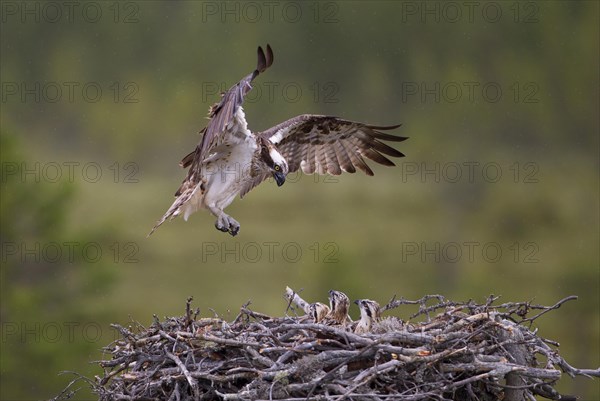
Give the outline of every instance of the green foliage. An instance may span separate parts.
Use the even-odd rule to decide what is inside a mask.
[[[115,278],[115,270],[101,259],[91,258],[80,250],[86,244],[108,244],[101,237],[115,234],[115,229],[97,226],[74,230],[68,226],[70,210],[78,195],[73,183],[36,181],[35,175],[25,175],[22,169],[31,165],[17,136],[3,132],[0,136],[2,171],[1,229],[2,263],[2,303],[0,310],[2,321],[2,391],[17,399],[28,399],[34,394],[40,395],[61,389],[61,384],[56,375],[70,366],[79,366],[86,371],[85,365],[107,337],[101,338],[103,326],[107,324],[105,311],[97,311],[92,316],[88,304],[102,292],[108,291]]]

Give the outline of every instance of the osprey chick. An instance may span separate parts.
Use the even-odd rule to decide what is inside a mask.
[[[340,291],[330,290],[329,295],[330,308],[331,310],[328,316],[330,318],[337,324],[345,324],[348,318],[348,311],[350,302],[347,295]]]
[[[315,323],[319,323],[320,322],[329,314],[330,310],[328,306],[320,302],[316,302],[309,305],[309,314],[313,319]]]
[[[354,303],[358,305],[361,313],[361,317],[358,323],[355,328],[355,333],[360,334],[368,333],[371,329],[373,323],[379,321],[380,317],[380,305],[375,301],[364,299],[360,300],[356,300]]]
[[[385,126],[374,126],[323,115],[299,115],[262,132],[254,133],[248,129],[242,105],[245,96],[252,88],[251,84],[256,77],[273,64],[272,48],[267,44],[266,53],[258,46],[258,61],[256,69],[224,93],[219,103],[209,109],[209,124],[203,131],[203,137],[193,152],[184,157],[180,164],[184,168],[189,168],[187,175],[175,195],[175,201],[151,231],[149,236],[166,220],[182,214],[185,220],[193,213],[200,209],[207,209],[217,218],[215,225],[217,229],[235,236],[239,232],[240,224],[223,211],[238,194],[242,197],[256,186],[272,175],[278,186],[283,185],[288,173],[300,170],[307,174],[324,174],[339,175],[343,171],[354,173],[357,168],[371,176],[373,172],[366,163],[364,157],[383,165],[394,166],[393,162],[384,156],[403,157],[402,153],[381,141],[400,142],[408,138],[386,134],[380,131],[397,128],[401,125]]]

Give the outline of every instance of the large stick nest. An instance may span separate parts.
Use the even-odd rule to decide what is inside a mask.
[[[382,310],[413,304],[419,308],[408,323],[393,317],[383,318],[368,334],[356,335],[350,327],[315,323],[306,316],[271,317],[251,310],[245,304],[233,322],[217,318],[198,318],[198,310],[192,311],[188,300],[185,316],[156,320],[147,328],[136,322],[127,328],[114,324],[123,337],[105,348],[108,358],[98,362],[105,373],[89,381],[100,400],[192,399],[203,400],[412,400],[535,400],[534,394],[547,399],[575,400],[573,396],[562,396],[553,388],[563,372],[569,375],[600,376],[600,370],[573,369],[557,352],[558,343],[539,336],[531,325],[536,319],[574,297],[568,297],[549,307],[524,302],[493,305],[498,298],[492,296],[484,303],[447,301],[443,296],[432,295],[416,301],[392,300]]]

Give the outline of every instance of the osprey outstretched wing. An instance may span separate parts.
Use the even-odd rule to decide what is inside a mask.
[[[386,134],[380,131],[396,129],[402,124],[390,126],[374,126],[330,116],[305,114],[297,116],[258,134],[275,145],[277,149],[286,160],[289,167],[289,172],[295,172],[301,169],[304,174],[339,175],[343,172],[355,173],[357,168],[370,176],[375,175],[365,161],[364,157],[386,166],[396,165],[384,155],[403,158],[404,154],[381,141],[401,142],[408,138]],[[254,179],[241,193],[242,197],[254,187],[261,183],[260,179],[267,179],[268,175]]]
[[[400,127],[400,125],[386,126],[376,126],[341,119],[333,116],[311,115],[300,115],[257,134],[253,133],[248,129],[242,105],[245,96],[252,88],[250,83],[273,63],[273,54],[268,44],[266,54],[259,46],[257,68],[226,92],[219,103],[209,109],[210,120],[197,147],[181,161],[180,165],[189,170],[186,178],[175,195],[176,200],[154,227],[149,235],[166,220],[182,213],[185,219],[200,208],[206,208],[217,217],[216,228],[234,236],[239,232],[240,224],[223,211],[239,193],[240,198],[271,175],[280,187],[288,173],[300,170],[308,175],[313,173],[339,175],[343,171],[354,173],[357,168],[371,176],[373,172],[366,162],[365,158],[386,166],[395,166],[387,157],[404,157],[402,153],[386,144],[382,141],[402,142],[408,138],[380,132]]]
[[[242,105],[245,95],[252,89],[251,82],[261,73],[271,66],[273,61],[273,55],[271,47],[268,44],[266,48],[267,51],[266,56],[261,47],[258,47],[258,60],[256,69],[223,94],[221,101],[210,109],[209,114],[210,121],[200,143],[200,156],[197,160],[201,159],[213,148],[222,142],[225,133],[230,133],[231,131],[236,113]],[[243,118],[241,123],[247,130],[245,118]]]

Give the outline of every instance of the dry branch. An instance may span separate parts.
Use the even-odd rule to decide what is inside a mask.
[[[534,400],[535,395],[548,399],[567,400],[576,398],[558,394],[553,387],[564,371],[567,375],[600,376],[600,368],[583,370],[571,367],[558,353],[555,342],[540,337],[531,327],[536,319],[575,297],[568,297],[551,306],[532,305],[529,301],[493,305],[498,298],[491,296],[484,304],[452,302],[439,295],[429,295],[415,301],[393,299],[381,309],[388,310],[406,305],[419,305],[419,311],[414,315],[423,321],[404,322],[394,317],[386,318],[374,325],[371,333],[360,335],[354,333],[351,324],[345,327],[314,323],[305,317],[272,317],[250,310],[246,304],[232,323],[218,318],[198,318],[198,311],[193,312],[188,299],[185,316],[156,320],[150,327],[112,325],[123,337],[105,348],[107,359],[98,362],[104,374],[89,382],[100,400],[131,400],[154,399],[177,400],[195,399],[200,400],[404,400]],[[309,304],[288,287],[285,299],[303,309]]]

